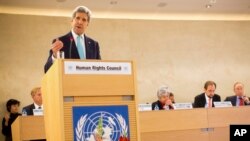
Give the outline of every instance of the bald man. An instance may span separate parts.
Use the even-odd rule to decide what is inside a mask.
[[[235,94],[236,95],[232,96],[226,97],[225,101],[231,101],[232,105],[235,106],[239,106],[250,105],[250,102],[249,97],[246,96],[244,90],[244,84],[240,82],[236,82],[234,85],[233,89]]]
[[[202,107],[206,108],[210,108],[214,107],[213,101],[214,102],[219,102],[221,101],[221,97],[217,94],[215,94],[216,87],[216,83],[213,81],[207,81],[204,86],[204,93],[201,94],[196,96],[194,99],[194,108],[202,108]]]

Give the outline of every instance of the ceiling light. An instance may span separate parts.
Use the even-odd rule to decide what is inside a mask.
[[[67,0],[55,0],[58,2],[65,2]]]
[[[163,2],[161,2],[157,4],[157,7],[163,7],[167,6],[167,3]]]
[[[218,1],[214,0],[210,0],[209,2],[210,4],[214,4]]]
[[[207,4],[205,7],[208,9],[212,7],[212,5],[211,4]]]
[[[118,2],[115,0],[111,0],[113,1],[110,1],[111,6],[112,5],[116,5]]]

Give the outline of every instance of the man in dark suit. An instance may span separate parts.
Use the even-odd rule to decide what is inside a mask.
[[[33,110],[36,109],[43,109],[42,98],[41,88],[39,87],[35,87],[37,88],[32,89],[31,94],[32,100],[33,98],[33,103],[23,108],[23,112],[26,112],[27,115],[34,115]]]
[[[98,42],[85,35],[85,32],[87,28],[90,21],[91,12],[88,8],[83,6],[78,6],[73,12],[72,19],[71,23],[72,29],[70,32],[65,35],[53,40],[52,45],[52,47],[49,53],[49,57],[44,67],[45,74],[47,72],[52,65],[54,61],[57,57],[57,53],[60,52],[64,52],[64,56],[65,58],[74,59],[101,59],[100,51]]]
[[[239,106],[250,105],[250,102],[249,97],[245,96],[244,88],[244,84],[240,82],[236,82],[234,85],[234,91],[235,95],[233,96],[226,97],[225,101],[229,101],[231,102],[233,106]]]
[[[23,108],[23,115],[25,111],[27,115],[34,115],[34,114],[33,110],[36,109],[43,109],[42,100],[42,96],[41,89],[40,87],[37,87],[33,88],[31,92],[31,96],[33,100],[33,103]],[[46,141],[46,139],[40,139],[38,140],[30,140],[33,141]]]
[[[214,107],[213,101],[214,102],[220,102],[221,100],[220,96],[217,94],[215,94],[216,87],[216,83],[212,81],[207,81],[204,86],[204,93],[197,95],[194,99],[194,108],[198,108],[205,107],[209,108]]]

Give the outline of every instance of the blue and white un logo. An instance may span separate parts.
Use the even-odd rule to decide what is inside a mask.
[[[128,114],[128,110],[127,106],[95,106],[93,107],[73,107],[74,132],[74,140],[77,141],[117,141],[126,139],[129,140]]]

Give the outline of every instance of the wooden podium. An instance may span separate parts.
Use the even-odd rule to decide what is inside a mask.
[[[130,133],[130,141],[139,141],[138,119],[137,102],[137,95],[135,69],[135,64],[130,61],[120,61],[116,62],[112,61],[92,61],[70,60],[62,60],[60,59],[55,61],[43,78],[42,83],[42,89],[44,105],[44,118],[46,137],[47,141],[70,141],[74,140],[74,136],[72,108],[76,106],[101,106],[124,105],[128,107],[128,114]],[[121,64],[121,67],[106,67],[109,65],[118,65]],[[125,73],[121,70],[119,73],[119,69],[124,69]],[[124,63],[127,67],[122,68]]]
[[[19,116],[13,123],[11,126],[12,126],[12,135],[13,141],[19,141],[30,140],[45,139],[44,121],[44,117],[42,116]]]

